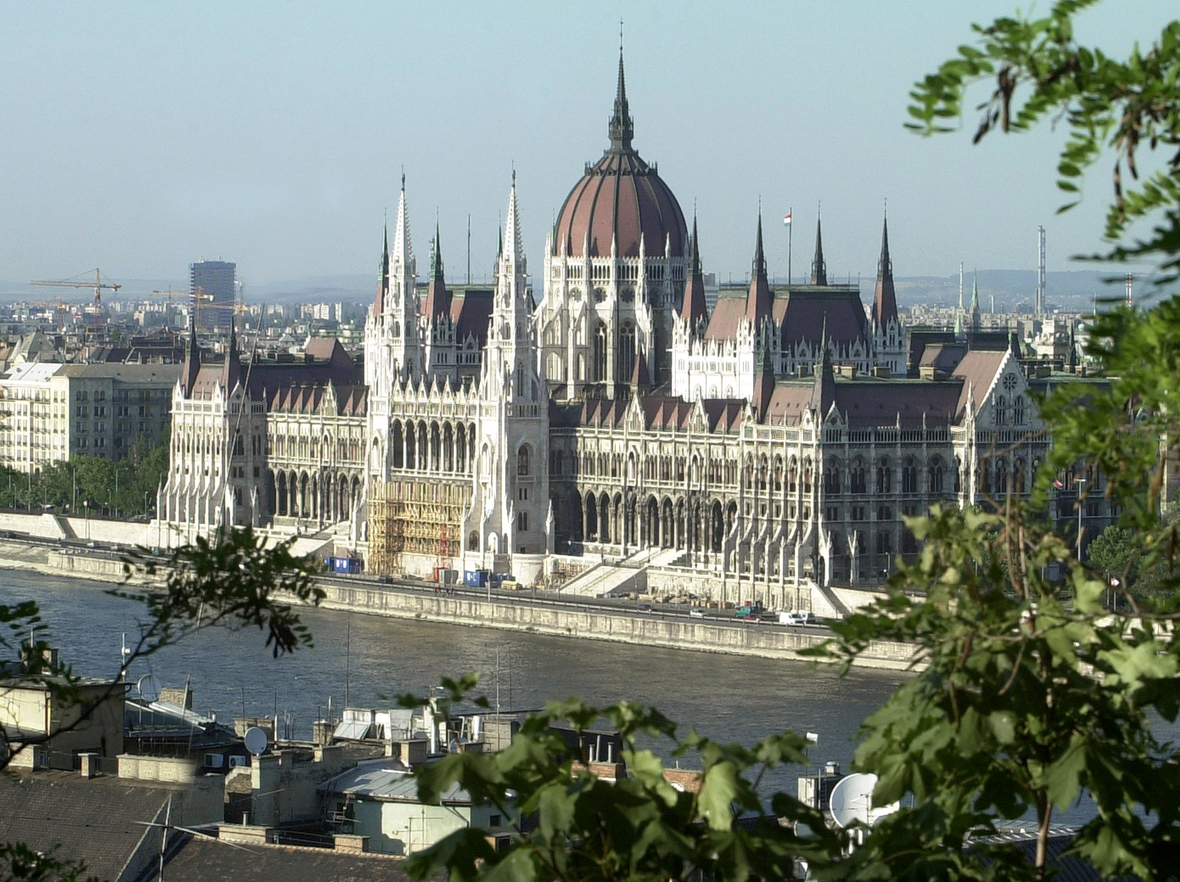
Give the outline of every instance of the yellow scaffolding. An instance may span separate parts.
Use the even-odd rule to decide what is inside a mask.
[[[472,492],[469,480],[449,482],[436,475],[428,479],[404,479],[377,485],[370,505],[369,524],[369,558],[366,569],[371,573],[392,575],[405,573],[402,554],[418,554],[444,561],[459,556],[462,531],[462,518],[470,504]]]

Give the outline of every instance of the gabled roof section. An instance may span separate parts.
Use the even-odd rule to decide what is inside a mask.
[[[802,421],[804,413],[810,408],[813,395],[813,382],[809,380],[788,380],[777,383],[760,416],[760,422],[764,424],[787,425],[797,425]]]
[[[955,414],[957,420],[964,418],[969,408],[978,412],[990,394],[1011,355],[1010,351],[973,350],[966,353],[951,375],[964,381]]]
[[[709,432],[723,432],[727,433],[736,432],[741,426],[746,405],[744,399],[703,399],[701,404],[708,422]]]
[[[865,341],[865,315],[858,289],[847,286],[833,286],[824,288],[792,287],[786,296],[777,298],[775,304],[775,317],[780,326],[781,344],[785,350],[802,341],[818,342],[826,331],[827,337],[842,347],[852,343]]]
[[[904,428],[933,427],[946,427],[953,424],[963,383],[955,379],[944,381],[922,381],[899,379],[861,379],[847,380],[837,377],[835,387],[837,409],[846,417],[849,429],[900,427]]]
[[[747,298],[738,292],[721,292],[715,304],[706,329],[705,336],[706,340],[731,340],[736,338],[741,321],[746,314]]]
[[[467,288],[451,297],[450,314],[456,329],[456,340],[461,344],[467,340],[469,336],[475,339],[481,350],[486,344],[488,329],[493,309],[494,293],[491,289],[477,289]]]

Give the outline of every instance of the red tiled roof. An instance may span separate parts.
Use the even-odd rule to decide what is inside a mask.
[[[684,257],[687,238],[687,230],[684,216],[675,197],[653,167],[648,166],[633,150],[615,151],[609,149],[599,162],[588,170],[566,198],[554,228],[553,247],[559,249],[564,245],[566,255],[582,256],[588,233],[590,256],[610,256],[612,240],[617,234],[618,257],[638,257],[642,236],[647,256],[656,257],[665,253],[665,240],[670,239],[671,256]]]
[[[792,287],[786,295],[776,298],[775,317],[780,326],[782,345],[787,348],[801,341],[818,342],[821,338],[826,324],[828,338],[843,345],[865,340],[865,315],[859,292],[856,288],[841,286],[823,287]]]
[[[921,426],[924,418],[927,426],[948,426],[954,421],[962,386],[958,381],[922,381],[861,379],[845,380],[837,378],[835,388],[837,409],[845,417],[850,428],[891,427],[897,425],[913,428]]]
[[[981,407],[997,377],[1010,355],[1010,351],[980,350],[973,350],[966,353],[951,376],[964,380],[955,413],[958,420],[965,416],[969,400],[976,411]]]

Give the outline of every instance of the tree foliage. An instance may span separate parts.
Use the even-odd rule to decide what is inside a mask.
[[[36,473],[26,473],[7,467],[0,468],[0,508],[20,508],[36,510],[46,505],[78,516],[88,509],[92,514],[116,517],[148,515],[155,505],[157,489],[166,477],[168,464],[168,442],[166,437],[159,443],[151,446],[142,437],[135,441],[124,459],[114,460],[99,456],[79,455],[47,465]]]
[[[1069,210],[1080,200],[1081,184],[1087,170],[1101,161],[1112,160],[1112,196],[1103,234],[1111,248],[1098,259],[1120,261],[1143,258],[1158,264],[1163,284],[1180,279],[1180,22],[1172,21],[1163,26],[1158,38],[1145,52],[1137,45],[1126,59],[1112,57],[1100,48],[1080,45],[1075,38],[1075,18],[1098,0],[1057,0],[1043,17],[1002,17],[987,25],[973,25],[976,41],[959,47],[958,54],[914,86],[909,109],[911,129],[927,134],[957,130],[971,86],[986,83],[992,91],[976,108],[981,116],[973,138],[977,141],[994,132],[1023,132],[1049,119],[1068,131],[1057,165],[1057,185],[1069,199],[1058,211]],[[1130,226],[1142,219],[1156,224],[1147,238],[1124,241]],[[1141,158],[1145,150],[1154,156],[1154,169]]]
[[[1138,605],[1120,584],[1133,616],[1111,615],[1101,604],[1108,587],[1104,561],[1079,562],[1072,537],[1057,536],[1045,518],[1056,470],[1086,463],[1103,477],[1099,488],[1121,507],[1122,528],[1135,539],[1127,558],[1152,568],[1165,595],[1177,594],[1173,566],[1180,539],[1173,521],[1159,520],[1178,459],[1176,377],[1180,375],[1180,300],[1146,311],[1122,309],[1097,318],[1091,351],[1112,377],[1106,386],[1080,385],[1057,392],[1041,406],[1054,445],[1026,503],[1009,497],[990,511],[940,509],[906,524],[925,544],[915,563],[903,564],[889,583],[888,596],[833,627],[837,637],[815,654],[848,668],[876,640],[898,640],[914,645],[914,675],[864,722],[853,768],[878,775],[874,805],[904,800],[904,807],[869,830],[840,834],[785,794],[771,796],[773,814],[805,824],[795,832],[755,825],[757,840],[732,822],[737,813],[763,805],[754,788],[763,760],[801,763],[803,743],[787,732],[749,749],[717,745],[691,735],[674,748],[699,760],[704,784],[700,797],[668,794],[655,775],[659,763],[633,743],[638,731],[675,738],[675,726],[652,712],[621,705],[602,711],[625,732],[638,781],[607,786],[583,769],[541,724],[557,714],[600,713],[573,703],[551,706],[498,756],[456,757],[421,773],[422,793],[436,797],[443,786],[459,782],[479,800],[511,797],[536,820],[506,851],[493,852],[478,831],[460,831],[419,856],[411,865],[418,877],[445,867],[454,879],[685,878],[693,867],[716,879],[783,878],[795,857],[806,861],[815,879],[1047,879],[1051,825],[1063,810],[1088,800],[1088,816],[1070,847],[1107,877],[1173,878],[1180,863],[1180,756],[1160,732],[1180,714],[1180,642],[1168,604]],[[1120,61],[1074,40],[1074,18],[1091,0],[1059,0],[1043,18],[1004,18],[974,29],[979,40],[914,87],[911,126],[925,134],[956,130],[968,87],[983,80],[994,83],[974,137],[1027,129],[1048,118],[1063,120],[1068,131],[1057,169],[1061,190],[1074,195],[1086,170],[1110,150],[1114,153],[1114,192],[1105,230],[1109,259],[1152,258],[1170,281],[1180,276],[1180,23],[1167,24],[1155,46]],[[994,834],[1017,817],[1034,820],[1035,852],[1031,862]],[[1159,223],[1147,241],[1122,242],[1130,224],[1151,217]],[[1166,150],[1161,169],[1140,178],[1140,152]]]
[[[122,676],[135,662],[204,629],[221,626],[235,630],[256,628],[266,634],[265,642],[274,657],[311,645],[311,636],[292,604],[319,604],[325,593],[312,580],[320,568],[314,558],[292,555],[294,538],[271,546],[249,527],[222,529],[214,537],[170,550],[166,556],[154,556],[140,550],[125,556],[125,584],[111,593],[143,602],[147,612],[139,634],[112,680],[110,692],[87,698],[78,721],[122,687]],[[82,704],[78,677],[68,665],[50,661],[51,624],[43,621],[35,600],[0,606],[0,674],[20,676],[24,682],[44,685],[64,706]],[[0,725],[0,770],[11,761],[9,735]],[[20,750],[47,741],[49,736],[22,739]]]

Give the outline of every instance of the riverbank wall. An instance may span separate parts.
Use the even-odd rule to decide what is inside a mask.
[[[352,585],[325,579],[320,585],[327,594],[320,607],[327,609],[467,626],[497,628],[565,638],[586,639],[683,650],[798,660],[802,651],[823,643],[829,635],[817,629],[789,628],[773,624],[741,623],[641,612],[607,610],[525,600],[442,594],[431,591],[393,589],[388,586],[361,584]],[[125,569],[117,554],[88,549],[65,549],[0,540],[0,568],[28,569],[75,578],[121,583]],[[872,645],[858,658],[857,666],[887,669],[908,669],[915,647],[902,643],[881,642]]]

